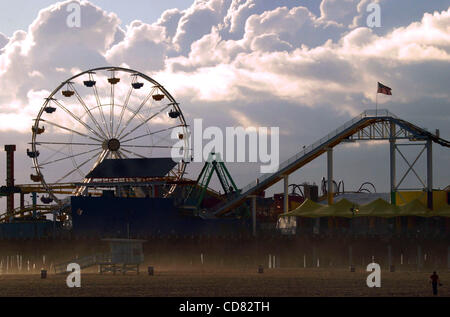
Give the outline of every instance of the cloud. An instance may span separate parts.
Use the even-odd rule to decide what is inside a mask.
[[[212,27],[221,23],[224,15],[232,0],[196,0],[192,6],[185,11],[178,24],[177,31],[174,37],[173,41],[178,52],[183,55],[187,55],[191,44],[205,35],[210,33]]]
[[[173,38],[176,34],[178,26],[180,20],[184,13],[177,9],[170,9],[165,11],[164,11],[161,16],[158,20],[156,24],[157,25],[165,28],[165,31],[166,35],[169,39],[173,39]]]
[[[135,20],[122,31],[119,17],[85,1],[81,2],[83,27],[70,29],[65,24],[67,13],[65,8],[70,1],[58,3],[42,10],[27,31],[17,31],[9,40],[0,57],[1,72],[0,82],[5,89],[0,93],[0,100],[23,105],[24,109],[29,106],[28,91],[50,90],[65,74],[60,70],[83,69],[106,64],[123,65],[152,73],[167,82],[177,95],[194,102],[236,101],[249,103],[261,96],[273,96],[289,102],[300,101],[299,105],[314,107],[326,105],[355,114],[374,100],[373,84],[383,80],[394,87],[396,101],[408,102],[421,95],[445,97],[449,95],[443,86],[447,77],[443,70],[450,60],[450,10],[424,14],[421,20],[395,29],[384,35],[378,35],[373,29],[352,26],[354,18],[363,11],[365,1],[347,0],[343,3],[330,0],[321,1],[321,17],[316,16],[299,1],[286,1],[265,3],[249,0],[198,0],[184,12],[177,9],[165,11],[156,23],[150,24]],[[428,68],[431,81],[425,83],[421,76]],[[0,111],[5,113],[18,110],[5,107]],[[408,87],[414,87],[414,93],[408,92]]]
[[[395,1],[387,0],[381,0],[379,1],[381,8],[381,23],[382,27],[375,30],[379,35],[385,34],[390,32],[395,28],[408,25],[414,22],[420,21],[426,12],[430,13],[447,11],[449,7],[449,3],[445,0],[425,1],[397,0]],[[365,22],[366,16],[370,13],[366,13],[361,16],[358,26],[362,26]],[[364,13],[365,9],[364,6],[362,12]]]
[[[394,98],[407,102],[422,94],[437,94],[449,96],[441,84],[445,82],[450,49],[448,28],[450,24],[449,16],[450,10],[439,13],[425,14],[422,20],[394,30],[384,36],[376,35],[371,28],[361,27],[348,31],[336,42],[329,40],[321,45],[309,47],[304,45],[296,48],[292,45],[295,32],[294,25],[285,16],[296,16],[301,12],[302,16],[309,17],[309,24],[303,19],[303,26],[312,25],[316,29],[308,29],[310,36],[324,32],[328,26],[317,22],[316,18],[303,7],[289,10],[282,8],[266,12],[259,16],[254,15],[248,20],[243,40],[221,40],[220,33],[216,28],[193,44],[189,56],[167,60],[170,66],[164,76],[168,80],[186,76],[192,76],[187,84],[179,86],[179,92],[188,91],[199,100],[219,100],[223,98],[243,101],[248,98],[248,94],[241,94],[242,87],[263,94],[271,94],[290,101],[302,100],[302,104],[313,106],[321,104],[329,104],[354,114],[374,100],[374,85],[378,80],[393,84],[396,90]],[[419,69],[428,70],[429,83],[421,85],[424,77]],[[206,83],[207,79],[220,85],[220,93],[216,92],[216,88]],[[288,36],[293,29],[292,38]]]
[[[327,21],[336,23],[338,25],[349,27],[357,26],[357,22],[363,13],[363,8],[365,9],[368,3],[372,2],[376,3],[380,1],[362,0],[323,0],[320,5],[321,19]]]
[[[236,40],[241,38],[244,36],[245,30],[248,20],[251,16],[259,16],[264,13],[272,11],[279,8],[284,8],[288,10],[292,9],[292,8],[301,6],[302,1],[294,0],[265,1],[249,0],[233,0],[228,9],[223,21],[223,31],[221,35],[226,39],[232,39]]]
[[[145,72],[162,83],[181,104],[188,121],[198,116],[214,124],[223,125],[253,124],[281,127],[283,153],[295,153],[294,149],[312,142],[363,110],[374,107],[376,82],[380,81],[393,88],[393,96],[379,96],[379,106],[414,114],[410,119],[441,129],[441,135],[448,139],[450,128],[443,118],[448,118],[450,47],[450,9],[446,1],[379,1],[382,11],[382,28],[369,29],[365,24],[368,0],[321,0],[319,12],[312,10],[307,1],[207,0],[196,0],[191,7],[183,11],[176,9],[166,10],[154,24],[134,21],[122,29],[119,15],[104,10],[86,1],[81,1],[82,27],[70,29],[66,24],[68,1],[58,3],[42,10],[26,31],[16,31],[9,39],[0,33],[0,121],[5,122],[0,129],[27,132],[44,98],[62,81],[78,71],[105,65],[123,65]]]
[[[253,51],[271,52],[282,51],[291,51],[294,47],[289,43],[280,39],[279,35],[275,33],[266,34],[260,35],[256,37],[252,40],[251,47]]]
[[[335,25],[320,20],[305,7],[300,6],[289,9],[285,7],[280,7],[276,9],[262,13],[261,15],[253,15],[247,20],[245,28],[245,38],[250,41],[259,36],[269,34],[276,34],[278,42],[289,43],[292,48],[297,48],[305,45],[315,47],[323,44],[328,40],[336,37],[343,30]]]
[[[104,55],[117,38],[120,22],[116,14],[108,13],[86,1],[80,2],[81,8],[81,28],[71,28],[67,26],[66,21],[68,14],[67,5],[74,1],[66,1],[57,3],[40,11],[37,17],[26,31],[16,31],[10,39],[0,56],[0,85],[2,89],[0,93],[1,113],[7,113],[13,112],[20,115],[23,121],[31,122],[30,113],[36,113],[37,108],[33,108],[29,99],[29,91],[50,90],[62,81],[67,78],[69,70],[73,68],[84,69],[107,64]],[[22,125],[17,119],[15,123],[2,128],[3,129],[14,128],[21,131]],[[1,114],[0,119],[6,121],[11,117],[5,117]],[[38,101],[43,102],[43,97]],[[21,105],[16,107],[11,105]]]
[[[7,37],[3,34],[0,31],[0,51],[9,41],[8,37]]]
[[[132,68],[141,68],[145,71],[156,71],[164,68],[165,62],[165,58],[169,45],[167,41],[164,27],[155,25],[150,25],[143,23],[140,21],[133,21],[127,28],[126,34],[122,41],[121,41],[109,49],[105,55],[107,61],[112,65],[126,65]]]

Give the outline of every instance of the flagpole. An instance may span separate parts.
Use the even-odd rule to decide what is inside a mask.
[[[378,95],[378,91],[376,94],[376,118],[377,116],[377,108],[378,104],[377,106],[378,101],[377,103]]]

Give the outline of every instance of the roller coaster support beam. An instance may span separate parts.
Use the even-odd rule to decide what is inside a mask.
[[[426,144],[427,150],[427,200],[428,208],[432,210],[433,208],[433,174],[432,153],[432,140],[428,139]]]
[[[289,175],[285,175],[283,176],[284,182],[284,213],[287,213],[289,210],[289,194],[288,190],[289,186]]]
[[[24,197],[24,193],[21,192],[20,195],[20,210],[22,210],[23,211],[25,207]],[[24,216],[23,212],[21,212],[20,216],[22,217]]]
[[[256,236],[256,200],[257,196],[255,195],[251,195],[250,198],[251,198],[251,202],[252,218],[252,233],[255,238]]]
[[[14,152],[16,149],[16,145],[6,145],[5,144],[4,149],[7,153],[6,162],[6,186],[11,189],[14,188]],[[14,192],[12,192],[8,194],[7,199],[7,212],[8,218],[9,218],[13,217],[14,211]]]
[[[37,194],[38,193],[34,192],[32,194],[32,198],[33,214],[33,218],[36,219],[37,217],[37,206],[36,208],[37,202]]]
[[[328,198],[328,205],[332,205],[333,203],[333,150],[330,146],[327,150],[327,182],[328,188],[327,192]]]
[[[390,187],[391,203],[392,205],[396,205],[396,149],[395,144],[396,140],[395,135],[396,137],[396,126],[394,122],[390,122],[390,138],[389,142],[390,146]]]

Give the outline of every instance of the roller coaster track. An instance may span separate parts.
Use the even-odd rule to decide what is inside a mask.
[[[56,213],[59,214],[61,210],[68,207],[68,205],[59,205],[55,204],[49,205],[43,205],[39,204],[35,205],[30,204],[23,207],[23,208],[19,207],[15,208],[12,214],[14,218],[22,218],[28,216],[32,216],[34,211],[36,211],[36,215],[40,217],[43,215]],[[0,223],[7,222],[9,216],[5,213],[0,216]]]
[[[278,171],[273,173],[263,174],[258,178],[243,188],[233,196],[209,210],[206,210],[200,215],[205,218],[212,218],[225,215],[244,202],[251,195],[257,194],[283,179],[284,175],[288,175],[297,170],[321,155],[326,152],[328,148],[332,148],[342,142],[346,142],[356,140],[390,140],[390,135],[386,128],[386,124],[394,124],[398,132],[393,138],[396,139],[406,139],[412,141],[425,141],[429,140],[445,147],[450,147],[450,142],[415,125],[394,115],[387,110],[366,110],[358,116],[347,122],[337,129],[313,144],[307,147],[284,162],[280,164]]]

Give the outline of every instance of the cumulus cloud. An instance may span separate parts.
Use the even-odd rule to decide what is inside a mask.
[[[438,12],[447,11],[449,7],[449,4],[447,0],[424,1],[398,0],[394,1],[388,0],[379,0],[381,8],[381,23],[382,27],[376,29],[377,34],[385,34],[392,31],[393,28],[395,28],[408,25],[421,20],[425,12],[431,13]],[[362,26],[368,13],[360,15],[358,26]],[[364,13],[365,9],[363,6],[361,12]]]
[[[288,10],[292,9],[292,8],[301,6],[302,1],[294,0],[265,1],[249,0],[233,0],[230,5],[224,18],[223,27],[224,30],[222,36],[227,39],[232,39],[236,40],[242,38],[245,32],[247,21],[252,15],[259,16],[265,12],[269,12],[279,8],[284,8]]]
[[[389,107],[402,110],[411,105],[414,118],[420,121],[420,112],[430,117],[424,123],[439,122],[448,117],[450,49],[450,9],[446,1],[396,1],[378,0],[382,10],[382,28],[370,29],[365,24],[368,0],[322,0],[318,11],[311,10],[307,1],[209,0],[197,0],[187,9],[182,11],[177,9],[166,10],[154,24],[135,21],[122,28],[118,14],[105,11],[87,1],[81,1],[82,28],[68,28],[65,23],[67,16],[66,5],[72,1],[60,2],[42,10],[26,31],[16,31],[9,39],[0,33],[0,120],[7,122],[0,129],[7,130],[27,131],[44,97],[62,81],[77,71],[105,65],[124,65],[147,73],[163,84],[181,103],[188,119],[199,116],[218,124],[225,122],[230,125],[246,123],[285,127],[279,133],[294,138],[287,140],[286,148],[296,148],[297,135],[302,135],[304,144],[314,141],[315,136],[328,133],[336,118],[343,121],[365,109],[374,107],[376,82],[380,81],[392,87],[395,95],[378,99],[380,107],[389,101]],[[309,119],[326,121],[323,126],[297,123],[302,115]],[[441,135],[450,135],[449,125],[441,127]],[[424,110],[420,108],[423,101],[434,110]],[[323,119],[326,111],[332,119]]]
[[[7,44],[9,40],[8,37],[7,37],[3,34],[0,31],[0,50]]]
[[[161,26],[144,24],[140,21],[133,21],[127,29],[124,39],[109,49],[105,55],[108,62],[112,65],[126,65],[132,68],[141,68],[145,71],[155,71],[164,69],[166,53],[169,47],[166,37],[165,28]]]
[[[398,85],[398,98],[405,102],[420,94],[447,96],[447,91],[441,89],[446,75],[438,70],[449,61],[450,36],[448,31],[450,10],[425,14],[420,21],[396,28],[384,35],[379,35],[372,29],[365,27],[355,27],[356,20],[365,10],[366,0],[346,0],[342,2],[323,0],[320,7],[320,16],[315,15],[299,1],[264,2],[249,0],[196,0],[188,10],[166,10],[155,24],[134,21],[122,31],[117,14],[107,12],[85,1],[81,2],[83,28],[64,28],[67,15],[65,8],[70,1],[58,3],[41,11],[27,31],[18,31],[9,39],[0,35],[0,43],[8,41],[0,58],[1,71],[0,82],[5,89],[0,93],[0,98],[29,106],[28,91],[49,89],[55,85],[51,78],[62,78],[64,69],[83,69],[104,64],[123,65],[153,73],[173,84],[176,92],[194,100],[208,101],[237,100],[248,102],[248,93],[272,96],[290,101],[301,100],[301,105],[313,107],[340,101],[335,107],[354,113],[373,100],[373,83],[379,80],[397,82],[408,74]],[[421,83],[419,70],[428,68],[437,70],[430,75],[440,81],[436,84],[413,85],[415,81]],[[418,89],[412,94],[406,92],[408,84]],[[8,108],[1,110],[8,113]]]
[[[354,112],[373,99],[373,83],[379,80],[395,83],[408,74],[399,86],[398,98],[406,101],[420,94],[447,96],[447,92],[439,85],[446,76],[438,69],[449,62],[450,32],[450,10],[425,14],[420,21],[396,28],[384,35],[379,35],[372,29],[355,26],[355,21],[365,8],[366,0],[347,0],[338,2],[334,0],[322,0],[318,17],[299,1],[264,2],[251,0],[196,0],[188,10],[166,10],[155,24],[134,21],[122,31],[118,15],[104,11],[86,1],[81,2],[83,28],[68,28],[65,24],[67,14],[66,7],[71,1],[61,2],[41,11],[27,31],[18,31],[9,39],[0,35],[0,44],[7,42],[0,57],[1,72],[0,83],[5,88],[0,94],[1,100],[29,106],[28,92],[49,89],[55,85],[54,78],[63,79],[61,70],[82,69],[105,64],[123,65],[158,74],[160,78],[177,84],[173,85],[176,92],[194,100],[210,101],[231,100],[248,101],[248,91],[261,95],[271,95],[289,101],[301,100],[302,105],[313,107],[339,100],[338,108]],[[436,69],[432,77],[441,81],[433,88],[432,84],[416,87],[415,94],[406,93],[407,85],[413,85],[422,68]],[[3,108],[1,112],[9,112],[8,108]]]
[[[335,23],[338,25],[350,27],[357,25],[360,19],[363,12],[369,2],[377,3],[379,1],[363,0],[323,0],[320,5],[321,19],[327,21]]]
[[[57,3],[40,11],[37,17],[26,31],[16,31],[4,48],[0,60],[1,73],[0,78],[1,93],[0,91],[1,112],[21,114],[21,121],[31,122],[30,114],[36,111],[29,98],[29,91],[50,90],[69,76],[67,73],[61,72],[61,69],[68,71],[73,68],[85,69],[94,66],[107,64],[104,55],[116,39],[116,34],[119,29],[120,21],[116,14],[108,13],[86,1],[80,2],[82,27],[78,28],[70,28],[66,23],[68,14],[66,8],[71,1]],[[21,129],[22,125],[17,121],[16,129]],[[7,121],[7,117],[3,117],[1,114],[0,119]],[[42,102],[42,98],[38,101]]]
[[[296,49],[293,45],[295,36],[299,31],[290,33],[296,28],[285,15],[295,16],[300,12],[309,19],[313,26],[316,21],[317,32],[309,28],[309,35],[320,34],[330,25],[320,25],[315,17],[303,7],[291,9],[281,8],[266,12],[259,16],[254,15],[247,21],[246,32],[241,40],[222,40],[218,31],[214,30],[192,45],[192,49],[188,58],[169,59],[170,71],[166,78],[185,76],[190,72],[194,73],[185,90],[198,89],[198,97],[229,98],[246,99],[248,95],[240,93],[242,87],[262,93],[267,93],[291,100],[302,100],[303,104],[312,106],[325,103],[330,103],[337,98],[341,103],[334,105],[339,108],[360,110],[363,105],[374,99],[374,84],[379,80],[397,85],[397,97],[405,102],[421,94],[438,94],[439,90],[442,96],[449,96],[441,84],[446,76],[436,68],[445,69],[450,59],[449,33],[448,31],[450,10],[423,15],[422,20],[396,29],[384,36],[378,36],[371,28],[361,27],[347,31],[337,42],[329,40],[321,45],[301,46]],[[211,80],[229,88],[228,93],[206,93],[209,86],[203,86],[202,74],[207,74]],[[420,68],[430,69],[429,84],[421,85],[413,82],[422,83]],[[413,93],[408,92],[408,86],[416,88]],[[230,86],[230,80],[236,80]]]
[[[194,41],[198,40],[211,31],[212,27],[221,23],[223,17],[231,2],[231,0],[196,0],[192,6],[186,10],[179,21],[176,33],[173,40],[174,44],[179,52],[183,55],[185,55],[189,52],[190,46]]]
[[[305,7],[301,7],[290,8],[282,7],[269,11],[267,11],[260,15],[253,15],[247,20],[245,28],[245,38],[250,41],[259,39],[263,36],[272,34],[276,35],[275,41],[284,45],[281,47],[286,48],[286,42],[292,48],[298,48],[302,45],[313,46],[317,46],[322,44],[328,40],[335,38],[338,33],[343,31],[337,26],[320,20]]]
[[[157,25],[165,28],[165,31],[166,35],[169,39],[173,39],[173,38],[176,34],[178,27],[179,22],[184,13],[177,9],[170,9],[165,11],[164,11],[161,16],[158,20],[156,24]]]

